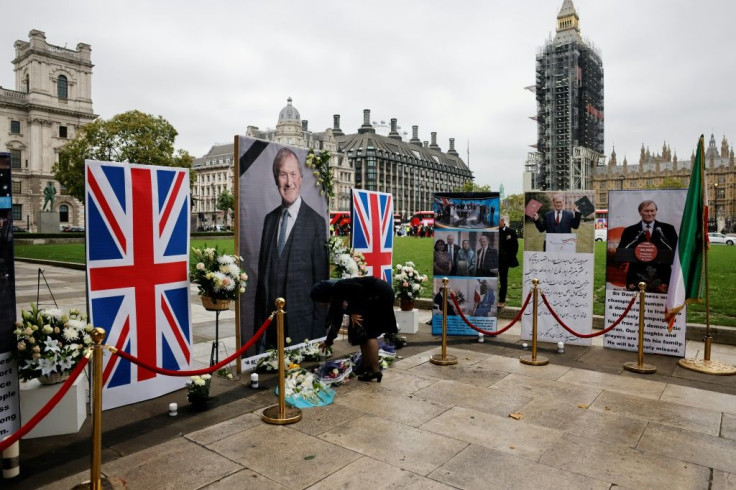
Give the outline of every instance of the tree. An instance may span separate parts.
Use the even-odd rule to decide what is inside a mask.
[[[229,191],[228,189],[224,189],[217,199],[216,209],[227,212],[229,210],[234,211],[235,198]]]
[[[488,185],[479,185],[472,181],[466,181],[462,186],[455,188],[455,192],[490,192],[492,188]]]
[[[508,196],[507,196],[501,204],[502,214],[508,214],[510,223],[506,224],[510,226],[512,222],[524,222],[524,194],[513,194]]]
[[[178,133],[168,121],[161,116],[157,117],[134,110],[113,116],[110,120],[98,119],[82,127],[73,140],[69,141],[60,151],[59,160],[53,167],[55,178],[67,189],[68,193],[79,200],[84,202],[84,187],[85,183],[84,166],[85,159],[146,164],[165,166],[191,168],[193,157],[183,150],[174,151],[174,140]],[[190,169],[190,179],[194,175]]]
[[[670,176],[664,178],[662,182],[655,187],[658,189],[675,189],[686,188],[686,187],[681,180]]]

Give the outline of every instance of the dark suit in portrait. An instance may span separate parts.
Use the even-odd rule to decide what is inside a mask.
[[[280,256],[277,249],[280,217],[284,208],[279,206],[265,216],[259,255],[258,272],[258,280],[254,310],[255,328],[258,329],[275,308],[275,298],[282,297],[286,300],[284,317],[285,325],[285,335],[291,337],[294,343],[302,342],[305,338],[313,339],[325,335],[325,308],[312,302],[310,292],[315,283],[328,278],[329,272],[327,250],[325,246],[326,236],[325,219],[302,200],[298,213]],[[265,342],[261,343],[262,350],[274,347],[276,343],[276,329],[274,324],[265,335]]]
[[[496,277],[498,272],[498,253],[496,249],[488,247],[484,250],[483,248],[478,249],[476,253],[476,266],[475,277]]]
[[[451,270],[448,274],[452,276],[457,275],[457,262],[458,258],[457,255],[460,249],[460,246],[454,243],[451,246],[448,241],[447,253],[450,255]]]
[[[556,233],[572,233],[572,229],[577,229],[580,224],[581,216],[582,216],[580,212],[573,212],[566,210],[560,210],[561,215],[558,224],[557,222],[555,210],[550,210],[534,222],[534,223],[539,232]]]
[[[627,272],[626,283],[628,289],[637,290],[639,282],[646,282],[648,291],[667,293],[671,272],[671,265],[678,238],[674,226],[654,219],[649,225],[649,230],[646,222],[640,221],[633,225],[626,227],[623,232],[617,250],[617,257],[621,260],[630,261]],[[650,262],[642,262],[633,257],[633,252],[640,243],[648,241],[657,247],[657,257]]]

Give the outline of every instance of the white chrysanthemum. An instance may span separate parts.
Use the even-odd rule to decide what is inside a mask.
[[[412,285],[412,287],[413,291],[418,292],[421,286],[418,284],[416,283]]]
[[[59,319],[62,317],[63,313],[60,309],[56,308],[49,308],[41,311],[42,315],[48,318]]]
[[[201,378],[205,380],[207,380],[211,379],[211,375],[209,374],[205,374],[201,375]]]
[[[85,322],[80,320],[71,319],[67,322],[67,326],[72,328],[76,330],[82,330],[86,327],[86,323]]]
[[[234,257],[230,255],[222,255],[218,257],[218,263],[225,265],[227,265],[231,264],[235,262]]]
[[[226,270],[229,275],[234,278],[238,278],[240,274],[240,269],[238,265],[234,263],[232,263],[227,266]]]
[[[63,337],[68,341],[73,341],[78,337],[79,331],[74,328],[65,328],[63,332]]]
[[[196,265],[196,269],[200,271],[204,270],[205,268],[205,266],[203,262],[198,262]]]

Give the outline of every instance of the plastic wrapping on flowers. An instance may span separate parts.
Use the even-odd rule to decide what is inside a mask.
[[[352,364],[350,358],[341,358],[343,359],[330,360],[325,362],[313,371],[323,383],[330,386],[337,386],[347,382],[352,371]]]
[[[324,383],[314,374],[302,368],[289,369],[285,378],[285,399],[288,404],[297,408],[308,408],[318,406],[323,406],[332,403],[335,395],[334,391]],[[278,387],[275,392],[278,394]]]

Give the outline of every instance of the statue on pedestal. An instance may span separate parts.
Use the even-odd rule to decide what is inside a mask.
[[[48,181],[46,186],[43,191],[44,197],[44,201],[42,211],[46,211],[47,205],[48,203],[48,211],[53,211],[54,207],[55,196],[57,192],[55,187],[52,181]]]

